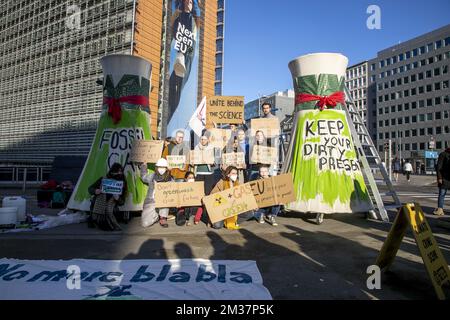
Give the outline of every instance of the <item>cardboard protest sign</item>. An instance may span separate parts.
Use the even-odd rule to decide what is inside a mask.
[[[102,179],[102,184],[101,188],[102,192],[106,194],[117,195],[121,195],[123,190],[124,183],[125,182],[112,179]]]
[[[215,148],[224,148],[230,140],[232,134],[231,130],[227,129],[221,129],[214,128],[210,129],[207,130],[210,134],[210,145]]]
[[[186,164],[186,156],[182,155],[180,156],[167,156],[168,168],[169,169],[178,169],[182,170],[185,168]]]
[[[204,182],[169,182],[165,183],[155,183],[155,208],[171,208],[195,206],[201,206],[201,201],[204,196]]]
[[[251,158],[251,160],[250,158],[251,163],[256,163],[269,164],[276,163],[278,160],[278,152],[277,148],[258,145],[254,145],[252,149]]]
[[[208,148],[210,149],[202,150],[191,150],[190,153],[190,163],[195,165],[204,164],[214,164],[215,160],[214,153],[214,149],[212,148]]]
[[[134,162],[143,163],[156,163],[161,157],[163,149],[164,143],[163,141],[155,140],[151,140],[147,141],[143,140],[135,140],[133,144],[130,156],[130,161]]]
[[[207,101],[207,122],[230,124],[240,124],[244,123],[244,97],[240,96],[211,96]]]
[[[255,180],[248,183],[252,186],[253,193],[257,202],[259,208],[269,207],[270,206],[286,204],[290,202],[295,201],[295,193],[293,185],[293,178],[291,173],[275,176],[267,179],[263,179]]]
[[[210,219],[212,223],[215,223],[251,210],[257,209],[258,207],[250,185],[249,183],[241,185],[211,195],[203,198],[203,202],[205,205]]]
[[[251,122],[251,135],[254,137],[257,131],[261,131],[263,132],[265,137],[276,137],[280,135],[280,124],[278,118],[261,118],[257,119],[252,119]]]
[[[405,236],[407,229],[411,229],[413,235],[417,245],[425,267],[430,278],[438,299],[443,300],[450,298],[450,272],[447,261],[441,251],[423,211],[421,207],[418,203],[409,203],[400,208],[386,240],[383,245],[375,264],[382,269],[388,269],[392,264]]]
[[[223,153],[222,156],[222,164],[226,166],[234,166],[238,168],[244,168],[245,166],[245,156],[244,152],[233,152],[231,153]]]

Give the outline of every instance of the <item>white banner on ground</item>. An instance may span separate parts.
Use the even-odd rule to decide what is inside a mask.
[[[79,259],[66,261],[0,259],[0,300],[28,300],[32,299],[43,300],[108,300],[112,299],[177,300],[268,300],[272,298],[269,292],[263,285],[262,278],[255,261],[241,261],[194,259],[188,260],[84,260]]]

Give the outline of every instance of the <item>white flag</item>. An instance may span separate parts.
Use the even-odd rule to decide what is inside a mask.
[[[206,97],[203,97],[202,101],[201,102],[189,121],[189,125],[196,134],[197,136],[201,137],[202,133],[202,130],[205,128],[206,124]]]

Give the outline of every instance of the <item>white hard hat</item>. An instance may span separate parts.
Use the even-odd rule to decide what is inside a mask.
[[[166,168],[168,167],[168,163],[166,159],[162,158],[158,160],[155,166],[158,167],[166,167]]]

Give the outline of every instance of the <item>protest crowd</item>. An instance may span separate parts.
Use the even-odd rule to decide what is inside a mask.
[[[168,220],[174,220],[177,226],[189,226],[204,223],[210,227],[217,229],[225,228],[230,230],[239,229],[242,221],[254,220],[261,224],[266,223],[277,227],[276,217],[281,211],[281,204],[254,206],[253,208],[236,215],[232,214],[227,218],[212,221],[208,209],[203,200],[203,196],[205,197],[263,179],[268,180],[280,172],[281,166],[278,149],[280,132],[278,118],[272,114],[272,106],[265,102],[261,107],[261,117],[252,123],[251,129],[244,125],[231,124],[219,129],[215,123],[212,129],[203,129],[197,143],[185,136],[185,130],[177,130],[174,137],[168,137],[161,141],[150,141],[161,145],[161,149],[152,152],[153,161],[145,161],[145,156],[131,157],[131,161],[139,168],[141,182],[148,186],[141,217],[144,228],[158,223],[163,229],[168,227]],[[121,229],[117,221],[122,213],[118,209],[124,202],[127,190],[123,167],[116,162],[105,177],[100,177],[88,190],[92,196],[89,226],[107,230],[116,231]],[[197,197],[191,203],[184,201],[186,198],[173,202],[167,199],[167,194],[177,194],[177,187],[174,183],[188,187],[200,182]],[[105,192],[102,182],[120,183],[120,191],[112,194]],[[165,183],[170,190],[165,193],[158,191],[163,189]]]

